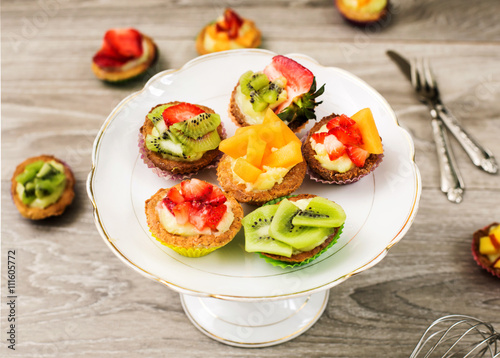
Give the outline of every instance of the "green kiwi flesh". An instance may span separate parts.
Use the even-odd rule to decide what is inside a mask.
[[[339,227],[345,222],[346,214],[340,205],[329,200],[319,197],[314,197],[309,203],[306,208],[295,215],[292,220],[292,225],[297,226],[329,227]]]
[[[181,122],[175,123],[171,126],[173,130],[174,129],[178,130],[183,133],[187,136],[191,138],[196,139],[210,132],[215,130],[220,125],[221,121],[220,116],[216,114],[206,113],[202,113],[187,120]]]
[[[204,152],[215,149],[219,146],[221,139],[217,131],[214,130],[206,134],[195,139],[188,136],[184,133],[177,129],[171,127],[171,132],[182,145],[190,152]]]
[[[248,97],[254,111],[261,112],[265,110],[271,104],[277,103],[283,90],[282,83],[278,80],[271,82],[265,74],[259,72],[255,73],[251,71],[247,71],[239,79],[241,93]]]

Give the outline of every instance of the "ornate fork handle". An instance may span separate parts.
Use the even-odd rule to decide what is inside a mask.
[[[447,134],[442,121],[437,117],[437,113],[435,110],[431,110],[432,120],[431,122],[432,126],[433,134],[436,146],[439,165],[441,176],[441,191],[446,194],[449,201],[457,203],[461,202],[463,198],[464,188],[464,183],[459,172],[455,169],[457,166],[453,155],[450,146]]]
[[[434,107],[438,117],[439,117],[461,145],[474,164],[485,171],[492,174],[496,174],[498,170],[498,166],[492,153],[478,144],[476,140],[474,140],[460,124],[456,118],[450,113],[442,103],[436,103]]]

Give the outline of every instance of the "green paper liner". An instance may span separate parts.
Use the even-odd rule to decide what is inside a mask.
[[[276,266],[283,268],[292,268],[301,266],[309,263],[317,258],[321,255],[336,243],[339,237],[343,230],[344,224],[342,224],[338,229],[337,233],[329,244],[322,250],[312,257],[305,260],[301,262],[295,263],[286,262],[273,259],[260,253],[258,254],[267,261],[266,262]]]
[[[283,268],[292,268],[300,266],[305,265],[316,259],[336,243],[342,232],[344,227],[344,223],[338,228],[337,232],[331,242],[322,250],[315,255],[301,262],[294,263],[276,260],[260,253],[258,253],[261,257],[274,266],[277,266]],[[273,205],[281,201],[286,198],[295,197],[299,195],[289,195],[278,198],[274,199],[262,205],[264,206],[269,205]]]

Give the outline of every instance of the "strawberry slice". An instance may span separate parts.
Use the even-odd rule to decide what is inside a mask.
[[[183,202],[179,204],[178,204],[174,207],[172,211],[175,217],[176,221],[178,225],[183,225],[187,223],[189,219],[189,217],[191,210],[192,204],[189,202]]]
[[[131,58],[137,58],[141,56],[143,52],[142,39],[142,34],[138,31],[132,28],[125,29],[113,29],[106,32],[104,37],[104,41],[110,45],[115,51],[124,57]]]
[[[311,137],[317,143],[323,144],[326,137],[327,135],[328,137],[328,132],[316,132],[318,133],[313,133]]]
[[[346,152],[346,147],[333,135],[327,135],[324,141],[324,145],[327,152],[329,156],[329,159],[333,161],[339,158],[345,154]]]
[[[213,230],[216,230],[218,225],[222,219],[227,210],[227,209],[226,205],[222,204],[211,208],[210,213],[208,217],[206,222],[206,226]]]
[[[273,56],[272,62],[263,71],[271,82],[282,76],[285,77],[287,81],[286,85],[287,99],[275,109],[276,114],[280,112],[291,104],[294,98],[308,92],[309,91],[314,80],[314,76],[312,72],[295,61],[282,55]]]
[[[192,204],[189,211],[189,217],[188,219],[191,224],[197,229],[201,231],[206,227],[206,223],[210,214],[210,206],[209,206],[202,204]]]
[[[225,8],[224,15],[222,20],[216,23],[216,32],[226,32],[229,39],[234,39],[238,37],[239,30],[243,23],[243,19],[235,12],[229,8]]]
[[[353,126],[345,128],[345,127],[338,126],[330,129],[328,133],[335,135],[340,142],[347,146],[359,146],[363,144],[363,142],[360,131],[357,127]]]
[[[179,204],[184,202],[185,200],[184,198],[176,187],[172,187],[167,194],[167,198],[169,199],[176,204]]]
[[[203,203],[209,198],[212,193],[214,187],[212,184],[193,178],[194,179],[183,181],[181,184],[181,189],[183,197],[187,201],[197,201]]]
[[[194,117],[204,112],[202,109],[195,105],[183,102],[176,105],[171,106],[165,109],[162,115],[164,120],[167,127],[175,123],[184,121]]]
[[[354,164],[358,167],[363,167],[367,158],[368,158],[369,154],[368,152],[361,148],[356,146],[346,146],[346,151],[349,157]]]
[[[330,120],[327,124],[327,129],[331,129],[338,126],[346,128],[356,125],[356,122],[344,114],[340,115],[342,116],[338,116]]]
[[[167,197],[165,197],[162,201],[163,205],[173,214],[175,215],[173,210],[174,208],[177,204],[175,203]]]
[[[219,188],[215,186],[213,186],[213,189],[211,194],[207,201],[210,204],[214,206],[217,206],[222,204],[226,202],[227,198]]]

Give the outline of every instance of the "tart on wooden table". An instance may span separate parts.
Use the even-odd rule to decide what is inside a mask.
[[[500,278],[500,224],[495,222],[477,231],[473,234],[472,251],[475,261],[483,268],[492,274]]]
[[[36,157],[28,158],[16,167],[11,182],[11,193],[14,202],[21,215],[29,219],[36,220],[44,219],[49,217],[61,215],[74,199],[74,191],[75,179],[71,170],[65,163],[51,155],[42,155]]]
[[[324,85],[316,91],[316,80],[314,75],[311,71],[295,61],[282,55],[273,56],[271,63],[261,71],[248,71],[242,74],[232,93],[228,112],[231,119],[239,126],[246,126],[262,123],[268,109],[273,110],[283,122],[289,126],[294,132],[299,132],[309,120],[316,119],[315,110],[316,106],[321,103],[316,100],[324,91]]]
[[[315,259],[324,252],[336,242],[342,230],[346,218],[346,214],[340,205],[327,199],[312,194],[301,194],[293,197],[278,199],[262,206],[245,216],[242,222],[245,234],[245,251],[250,252],[258,252],[274,265],[284,267],[306,264]]]
[[[243,216],[243,209],[231,194],[225,193],[216,186],[210,183],[193,178],[184,181],[168,189],[161,189],[145,202],[145,208],[147,220],[150,231],[155,238],[164,245],[184,256],[193,257],[198,257],[206,255],[230,242],[241,228],[241,220]]]
[[[154,106],[147,115],[144,123],[140,130],[139,146],[142,157],[148,167],[153,168],[157,175],[167,177],[174,175],[189,176],[213,164],[221,156],[218,147],[224,135],[220,117],[210,108],[202,105],[176,101]]]
[[[261,43],[261,33],[252,20],[240,17],[232,8],[226,8],[223,14],[214,21],[203,28],[196,37],[196,49],[200,55],[216,52],[235,49],[250,48],[257,48]]]
[[[298,138],[284,122],[280,120],[272,110],[268,110],[262,124],[238,128],[233,136],[221,142],[219,148],[224,154],[217,167],[217,176],[220,184],[225,191],[231,193],[238,201],[255,205],[260,205],[274,199],[290,194],[299,188],[305,176],[307,167],[301,152],[301,143]]]
[[[132,28],[126,28],[124,29],[111,29],[106,32],[100,50],[94,55],[91,68],[97,78],[109,82],[119,82],[128,80],[136,77],[146,72],[156,61],[158,54],[157,47],[151,38]]]
[[[389,0],[334,0],[336,6],[339,12],[345,20],[354,25],[361,26],[365,26],[379,22],[387,18],[389,10]]]
[[[302,148],[303,153],[308,166],[310,177],[314,180],[325,183],[346,184],[355,182],[373,171],[381,162],[383,155],[383,146],[372,113],[368,107],[351,116],[332,114],[323,118],[312,127],[304,141]]]

